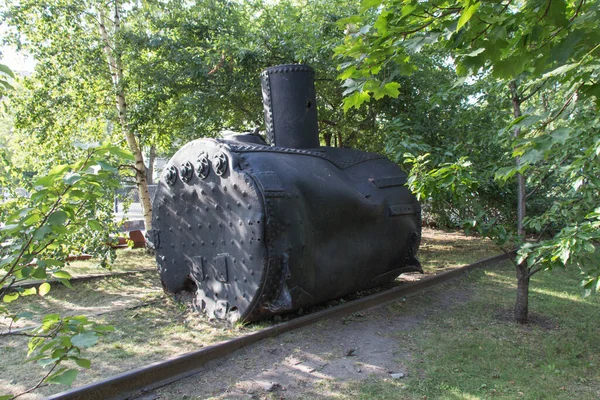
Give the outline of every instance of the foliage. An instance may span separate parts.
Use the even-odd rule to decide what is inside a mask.
[[[527,262],[526,279],[539,270],[572,264],[580,265],[586,277],[586,289],[599,288],[599,270],[592,264],[583,262],[595,250],[599,235],[597,230],[599,145],[597,109],[600,103],[599,64],[598,1],[534,1],[480,2],[468,0],[450,1],[396,1],[366,0],[362,3],[362,15],[342,20],[347,32],[345,43],[336,50],[338,56],[346,58],[339,77],[349,89],[345,101],[346,109],[357,108],[383,96],[398,96],[398,77],[415,72],[414,58],[429,48],[446,53],[446,62],[455,65],[457,74],[462,77],[453,88],[447,88],[446,93],[451,93],[463,83],[488,84],[504,90],[504,98],[512,101],[512,109],[504,108],[507,117],[492,117],[498,122],[507,121],[509,113],[514,115],[510,123],[495,125],[499,135],[488,139],[488,146],[468,152],[464,145],[455,147],[454,160],[443,159],[428,166],[422,154],[407,159],[415,165],[413,187],[443,199],[449,197],[464,211],[470,208],[471,218],[459,222],[497,239],[499,243],[523,243],[510,220],[497,219],[503,209],[489,206],[489,198],[481,197],[479,191],[493,180],[498,195],[517,194],[512,177],[525,175],[528,192],[518,193],[528,205],[528,217],[523,221],[528,233],[537,235],[537,241],[521,246],[519,261]],[[451,181],[462,182],[465,173],[479,183],[467,185],[459,199],[443,192],[464,188],[461,184],[453,187]],[[479,162],[472,162],[473,171],[465,172],[465,156],[487,159],[483,169],[478,171]],[[497,89],[483,91],[468,102],[485,104]],[[493,140],[498,142],[492,155],[486,149]],[[473,138],[467,134],[466,144]]]
[[[30,336],[29,353],[37,355],[31,359],[52,367],[50,371],[35,387],[49,383],[70,384],[76,376],[77,371],[60,365],[63,361],[72,360],[82,367],[89,367],[89,361],[80,357],[81,350],[94,344],[98,336],[110,328],[89,321],[84,317],[73,317],[63,318],[55,314],[46,315],[40,327],[26,333],[12,332],[12,323],[22,318],[30,318],[32,313],[24,312],[15,314],[10,312],[10,304],[22,296],[38,295],[43,296],[51,289],[47,279],[54,278],[69,286],[70,274],[63,270],[67,256],[74,254],[88,253],[99,257],[103,264],[115,255],[109,245],[111,240],[110,236],[115,230],[112,213],[112,193],[119,185],[117,174],[118,170],[106,160],[111,157],[119,159],[132,157],[119,148],[108,144],[82,144],[78,147],[86,154],[84,160],[71,164],[57,165],[31,185],[29,197],[19,197],[5,200],[1,205],[2,215],[0,259],[0,297],[4,305],[0,305],[0,312],[12,320],[9,330],[2,335],[19,334]],[[25,288],[16,284],[28,280],[40,280],[44,282],[35,287]],[[11,177],[3,176],[3,185],[11,182]]]

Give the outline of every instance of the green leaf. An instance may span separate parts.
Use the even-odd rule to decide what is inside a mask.
[[[402,17],[404,17],[410,14],[415,10],[417,9],[418,4],[416,3],[409,3],[411,4],[407,4],[402,7],[401,12]]]
[[[96,148],[101,147],[101,143],[97,142],[84,142],[76,141],[73,145],[78,148],[85,150],[93,149]]]
[[[24,290],[19,294],[22,296],[26,296],[33,295],[37,293],[37,291],[35,287],[31,287]]]
[[[101,168],[102,169],[111,172],[118,172],[118,169],[115,167],[101,160],[98,160],[97,163]]]
[[[71,279],[71,274],[66,271],[62,270],[51,273],[53,276],[54,277],[58,279]]]
[[[19,294],[20,293],[15,292],[11,293],[4,295],[3,300],[3,302],[7,303],[11,303],[11,302],[16,300],[19,296]]]
[[[82,179],[82,178],[81,174],[77,173],[68,173],[63,179],[64,183],[68,185],[73,185],[77,182]]]
[[[542,79],[544,79],[555,76],[563,75],[568,72],[580,66],[580,63],[569,63],[571,64],[566,64],[559,67],[547,73],[542,76]]]
[[[1,72],[9,76],[14,79],[14,74],[11,69],[7,66],[3,64],[0,64],[0,72]]]
[[[92,231],[102,231],[104,228],[102,224],[96,220],[88,220],[88,225]]]
[[[71,339],[71,343],[75,346],[82,348],[88,348],[93,346],[97,343],[98,337],[95,332],[84,332],[79,334],[72,336]]]
[[[39,286],[38,291],[39,295],[44,296],[50,291],[51,287],[51,286],[48,282],[44,282]]]
[[[477,10],[479,8],[480,4],[478,1],[477,3],[473,4],[465,9],[463,11],[458,21],[456,31],[457,32],[470,20],[473,15]]]
[[[67,164],[61,164],[63,165],[58,165],[51,168],[48,173],[47,176],[57,175],[61,175],[71,168],[71,166]]]
[[[76,369],[67,369],[56,374],[52,375],[46,379],[46,382],[52,384],[62,384],[67,386],[71,386],[77,376],[78,372]]]
[[[361,10],[364,11],[366,10],[374,7],[378,7],[382,2],[382,0],[362,0],[361,3]]]
[[[56,176],[51,175],[47,175],[45,176],[40,178],[36,180],[33,184],[34,187],[40,187],[38,186],[45,187],[49,187],[53,186],[53,185],[56,180]]]
[[[60,210],[52,213],[48,218],[47,223],[50,225],[62,225],[66,222],[67,218],[67,214],[64,211]]]
[[[366,92],[362,92],[356,91],[351,95],[345,98],[344,101],[343,108],[344,112],[346,112],[353,107],[359,109],[361,105],[365,102],[370,102],[370,95]]]
[[[9,400],[13,398],[15,396],[11,395],[0,395],[0,400]]]
[[[114,155],[124,160],[135,161],[135,158],[131,152],[123,150],[119,148],[114,146],[110,146],[108,149],[109,152]]]
[[[21,312],[15,315],[14,320],[16,321],[23,318],[31,320],[32,319],[34,315],[32,312],[24,311],[25,312]]]
[[[89,359],[77,358],[76,357],[75,361],[79,366],[84,368],[89,369],[91,366],[91,362]]]

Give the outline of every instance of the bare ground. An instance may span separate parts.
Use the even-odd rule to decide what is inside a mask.
[[[421,302],[409,300],[410,306],[406,307],[407,301],[399,301],[355,314],[350,317],[332,319],[269,339],[235,352],[228,358],[207,363],[200,373],[140,397],[146,399],[210,398],[217,399],[321,399],[347,398],[348,390],[337,390],[346,383],[368,379],[401,379],[406,376],[420,373],[407,368],[416,355],[401,346],[403,336],[419,334],[417,328],[432,312],[439,313],[468,301],[469,294],[448,285],[446,290],[434,294],[428,300],[427,309],[415,310],[410,308]],[[417,296],[429,296],[426,292]]]

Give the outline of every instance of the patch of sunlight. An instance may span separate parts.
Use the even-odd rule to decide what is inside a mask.
[[[489,278],[490,278],[492,282],[507,284],[511,286],[512,287],[516,287],[516,278],[493,272],[494,271],[485,270],[484,273],[488,279]]]
[[[469,394],[462,391],[455,387],[447,389],[449,393],[453,396],[458,399],[473,400],[477,400],[481,399],[481,396]]]
[[[558,298],[591,305],[598,306],[598,305],[592,302],[588,301],[588,299],[582,297],[581,295],[564,292],[559,292],[552,290],[544,288],[535,288],[530,287],[530,292],[556,297]]]

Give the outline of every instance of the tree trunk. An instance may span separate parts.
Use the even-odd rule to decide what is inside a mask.
[[[323,137],[325,142],[325,144],[327,147],[331,147],[332,133],[328,131],[324,131],[323,133]]]
[[[517,296],[514,315],[517,322],[522,323],[526,323],[528,318],[528,308],[529,270],[526,259],[518,264],[516,268],[518,284],[517,292]],[[520,172],[517,175],[518,194],[517,209],[517,234],[522,242],[525,238],[525,231],[523,223],[526,213],[526,193],[525,178]],[[515,81],[511,81],[509,85],[512,101],[514,119],[518,118],[522,115],[521,108],[521,100],[518,93],[517,86]],[[514,137],[517,138],[520,136],[520,128],[515,126]],[[516,157],[515,161],[518,169],[521,165],[520,157]]]
[[[146,169],[141,148],[134,134],[129,128],[127,116],[127,107],[124,84],[122,59],[118,48],[118,44],[114,39],[112,42],[106,27],[106,18],[102,9],[99,9],[100,32],[104,43],[104,51],[106,55],[112,77],[112,81],[115,92],[118,117],[122,132],[127,142],[129,149],[133,154],[135,159],[135,176],[140,200],[143,210],[143,214],[146,232],[151,229],[152,213],[152,206],[146,178]],[[120,22],[119,3],[115,0],[114,7],[113,33],[114,37],[118,37],[121,27]]]
[[[150,147],[148,160],[147,177],[147,181],[150,186],[151,184],[152,186],[153,182],[154,164],[156,159],[156,149],[154,145]]]
[[[517,271],[517,281],[518,279],[517,293],[514,314],[516,321],[523,324],[528,322],[528,294],[530,277],[526,259],[524,261],[517,265],[516,269]]]

